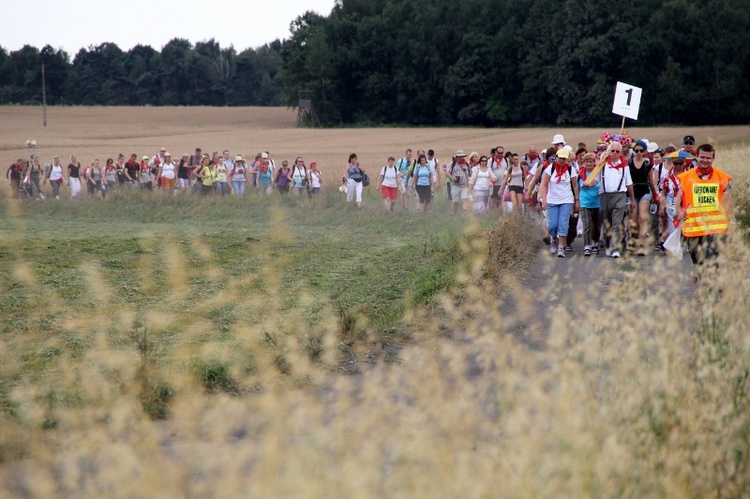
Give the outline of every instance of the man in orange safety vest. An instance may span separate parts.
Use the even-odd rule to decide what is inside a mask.
[[[678,219],[683,222],[682,233],[686,239],[693,264],[699,264],[718,257],[718,244],[733,222],[734,212],[734,205],[731,193],[730,176],[717,168],[713,167],[716,153],[714,146],[710,144],[701,144],[697,150],[697,167],[683,172],[677,177],[680,187],[677,193],[675,206]]]

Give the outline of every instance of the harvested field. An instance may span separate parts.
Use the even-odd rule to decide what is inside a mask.
[[[64,158],[75,152],[83,165],[95,158],[104,159],[120,153],[155,154],[161,146],[166,146],[174,157],[201,147],[206,152],[229,150],[233,154],[253,155],[267,149],[275,160],[303,156],[307,163],[316,160],[324,174],[339,176],[343,171],[348,155],[356,151],[363,166],[380,168],[389,154],[399,158],[407,147],[434,149],[438,158],[445,161],[458,149],[487,153],[494,145],[503,145],[506,150],[522,152],[531,144],[540,148],[547,145],[555,133],[562,133],[573,147],[581,140],[591,147],[602,132],[602,128],[548,128],[498,129],[476,128],[398,128],[296,129],[296,111],[284,108],[120,107],[52,107],[48,109],[48,127],[42,127],[42,109],[38,107],[4,106],[0,108],[0,155],[6,165],[25,153],[23,147],[27,138],[35,138],[43,162],[51,162],[51,156],[57,154]],[[687,132],[697,137],[698,142],[741,142],[750,139],[750,126],[737,127],[700,127],[628,128],[633,137],[645,137],[662,145],[672,142],[678,144]],[[613,125],[609,130],[616,133],[620,120],[613,116]]]

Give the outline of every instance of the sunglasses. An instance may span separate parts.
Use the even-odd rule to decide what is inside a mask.
[[[646,150],[642,149],[634,149],[634,152],[637,153],[642,153]]]
[[[684,142],[684,145],[692,145],[690,146],[694,145],[694,142]]]
[[[676,161],[674,160],[672,161],[673,165],[677,166],[681,166],[685,164],[685,162],[683,161]]]

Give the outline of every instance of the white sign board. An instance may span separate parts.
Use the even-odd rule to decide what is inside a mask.
[[[616,88],[613,106],[612,113],[629,118],[634,120],[638,120],[638,115],[641,97],[642,89],[622,82],[618,82]]]

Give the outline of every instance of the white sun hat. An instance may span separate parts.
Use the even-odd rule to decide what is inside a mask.
[[[551,144],[554,145],[560,143],[566,144],[563,134],[555,134],[553,138]]]

